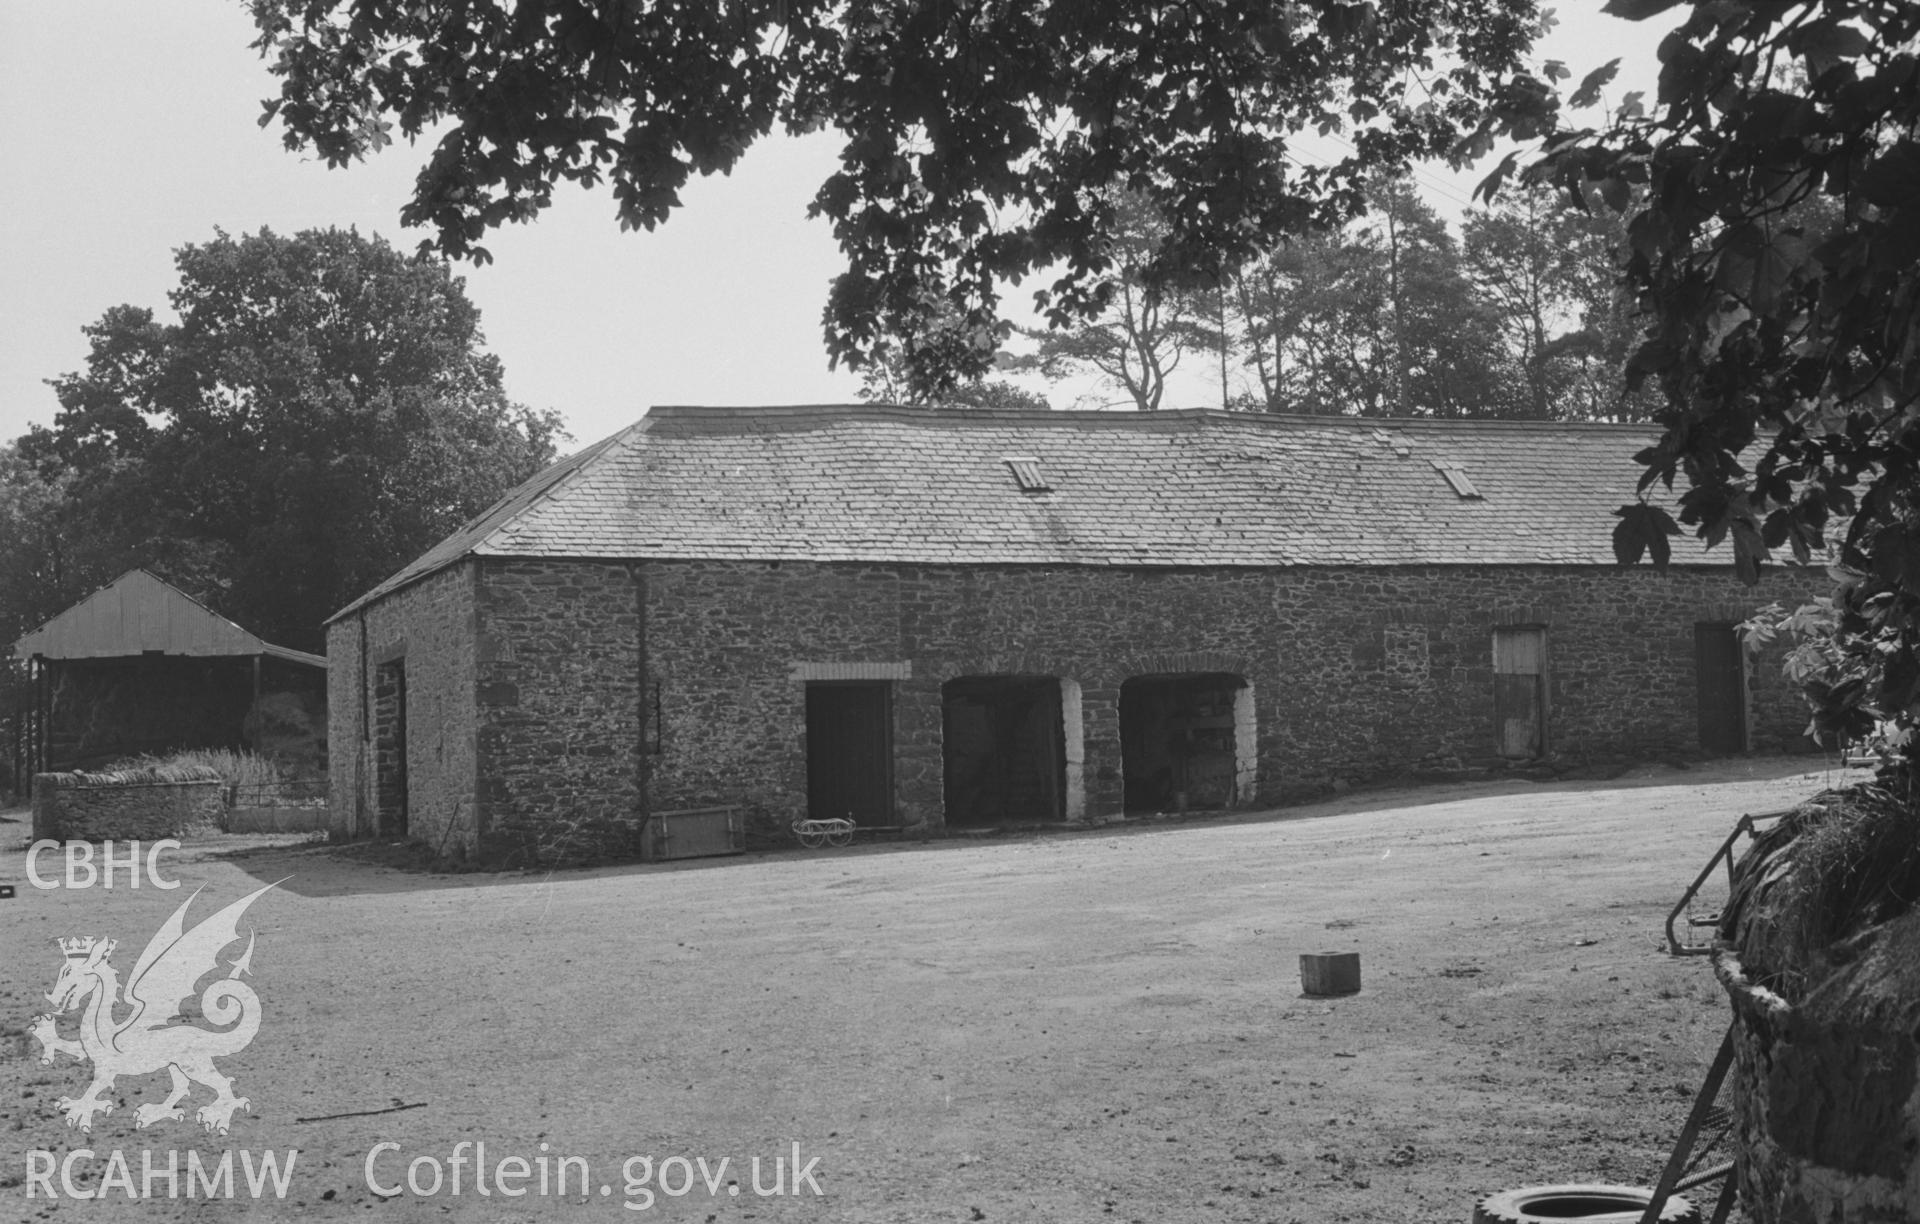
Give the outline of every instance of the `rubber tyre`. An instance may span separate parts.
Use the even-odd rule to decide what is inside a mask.
[[[1494,1193],[1477,1203],[1473,1212],[1473,1224],[1562,1224],[1570,1219],[1589,1224],[1635,1224],[1654,1195],[1650,1188],[1600,1184],[1560,1184],[1528,1187]],[[1661,1224],[1699,1224],[1701,1212],[1690,1200],[1678,1195],[1669,1198],[1660,1216]]]

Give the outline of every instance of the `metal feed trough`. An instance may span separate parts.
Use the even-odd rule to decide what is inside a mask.
[[[642,857],[649,861],[657,861],[742,854],[746,851],[745,810],[731,805],[652,812],[648,817],[642,843]]]

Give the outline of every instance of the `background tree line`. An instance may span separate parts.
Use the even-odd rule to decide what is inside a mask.
[[[1052,381],[1093,374],[1123,404],[1144,410],[1191,405],[1301,414],[1612,420],[1650,420],[1658,402],[1651,389],[1628,391],[1623,373],[1637,338],[1634,304],[1617,283],[1626,218],[1592,202],[1589,208],[1539,183],[1516,188],[1490,207],[1467,212],[1458,239],[1407,178],[1385,179],[1371,191],[1368,211],[1346,227],[1297,235],[1239,270],[1214,278],[1155,281],[1152,261],[1169,228],[1144,197],[1121,193],[1098,313],[1065,329],[1024,329],[1032,351],[1002,360],[1003,369],[1037,371]],[[883,349],[868,388],[875,399],[906,384]],[[1213,397],[1175,404],[1166,399],[1177,371],[1185,369],[1185,388],[1211,384]],[[971,402],[980,398],[974,381],[958,393]]]

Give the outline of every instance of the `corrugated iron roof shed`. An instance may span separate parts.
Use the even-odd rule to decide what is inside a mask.
[[[850,561],[943,564],[1038,564],[1149,567],[1267,567],[1305,565],[1612,564],[1613,509],[1632,499],[1640,468],[1632,459],[1654,436],[1646,426],[1581,423],[1303,417],[1197,409],[1151,413],[943,410],[876,405],[746,408],[657,407],[633,426],[546,470],[335,617],[466,556]],[[1709,564],[1702,544],[1689,536],[1673,542],[1675,563]],[[1021,488],[1010,455],[1044,473],[1045,491]]]
[[[145,570],[133,569],[17,640],[15,657],[59,659],[104,658],[135,656],[151,652],[193,656],[242,656],[265,655],[319,668],[326,668],[326,658],[265,642]]]

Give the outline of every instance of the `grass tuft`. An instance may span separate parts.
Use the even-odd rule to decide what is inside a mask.
[[[1902,915],[1920,899],[1920,811],[1880,786],[1866,786],[1843,792],[1828,803],[1804,807],[1795,881],[1811,926],[1807,933],[1812,943],[1833,943]]]
[[[282,780],[279,766],[271,759],[243,750],[215,749],[180,750],[163,756],[148,754],[113,762],[107,772],[118,774],[137,774],[151,781],[195,781],[216,778],[229,786],[276,785]]]

